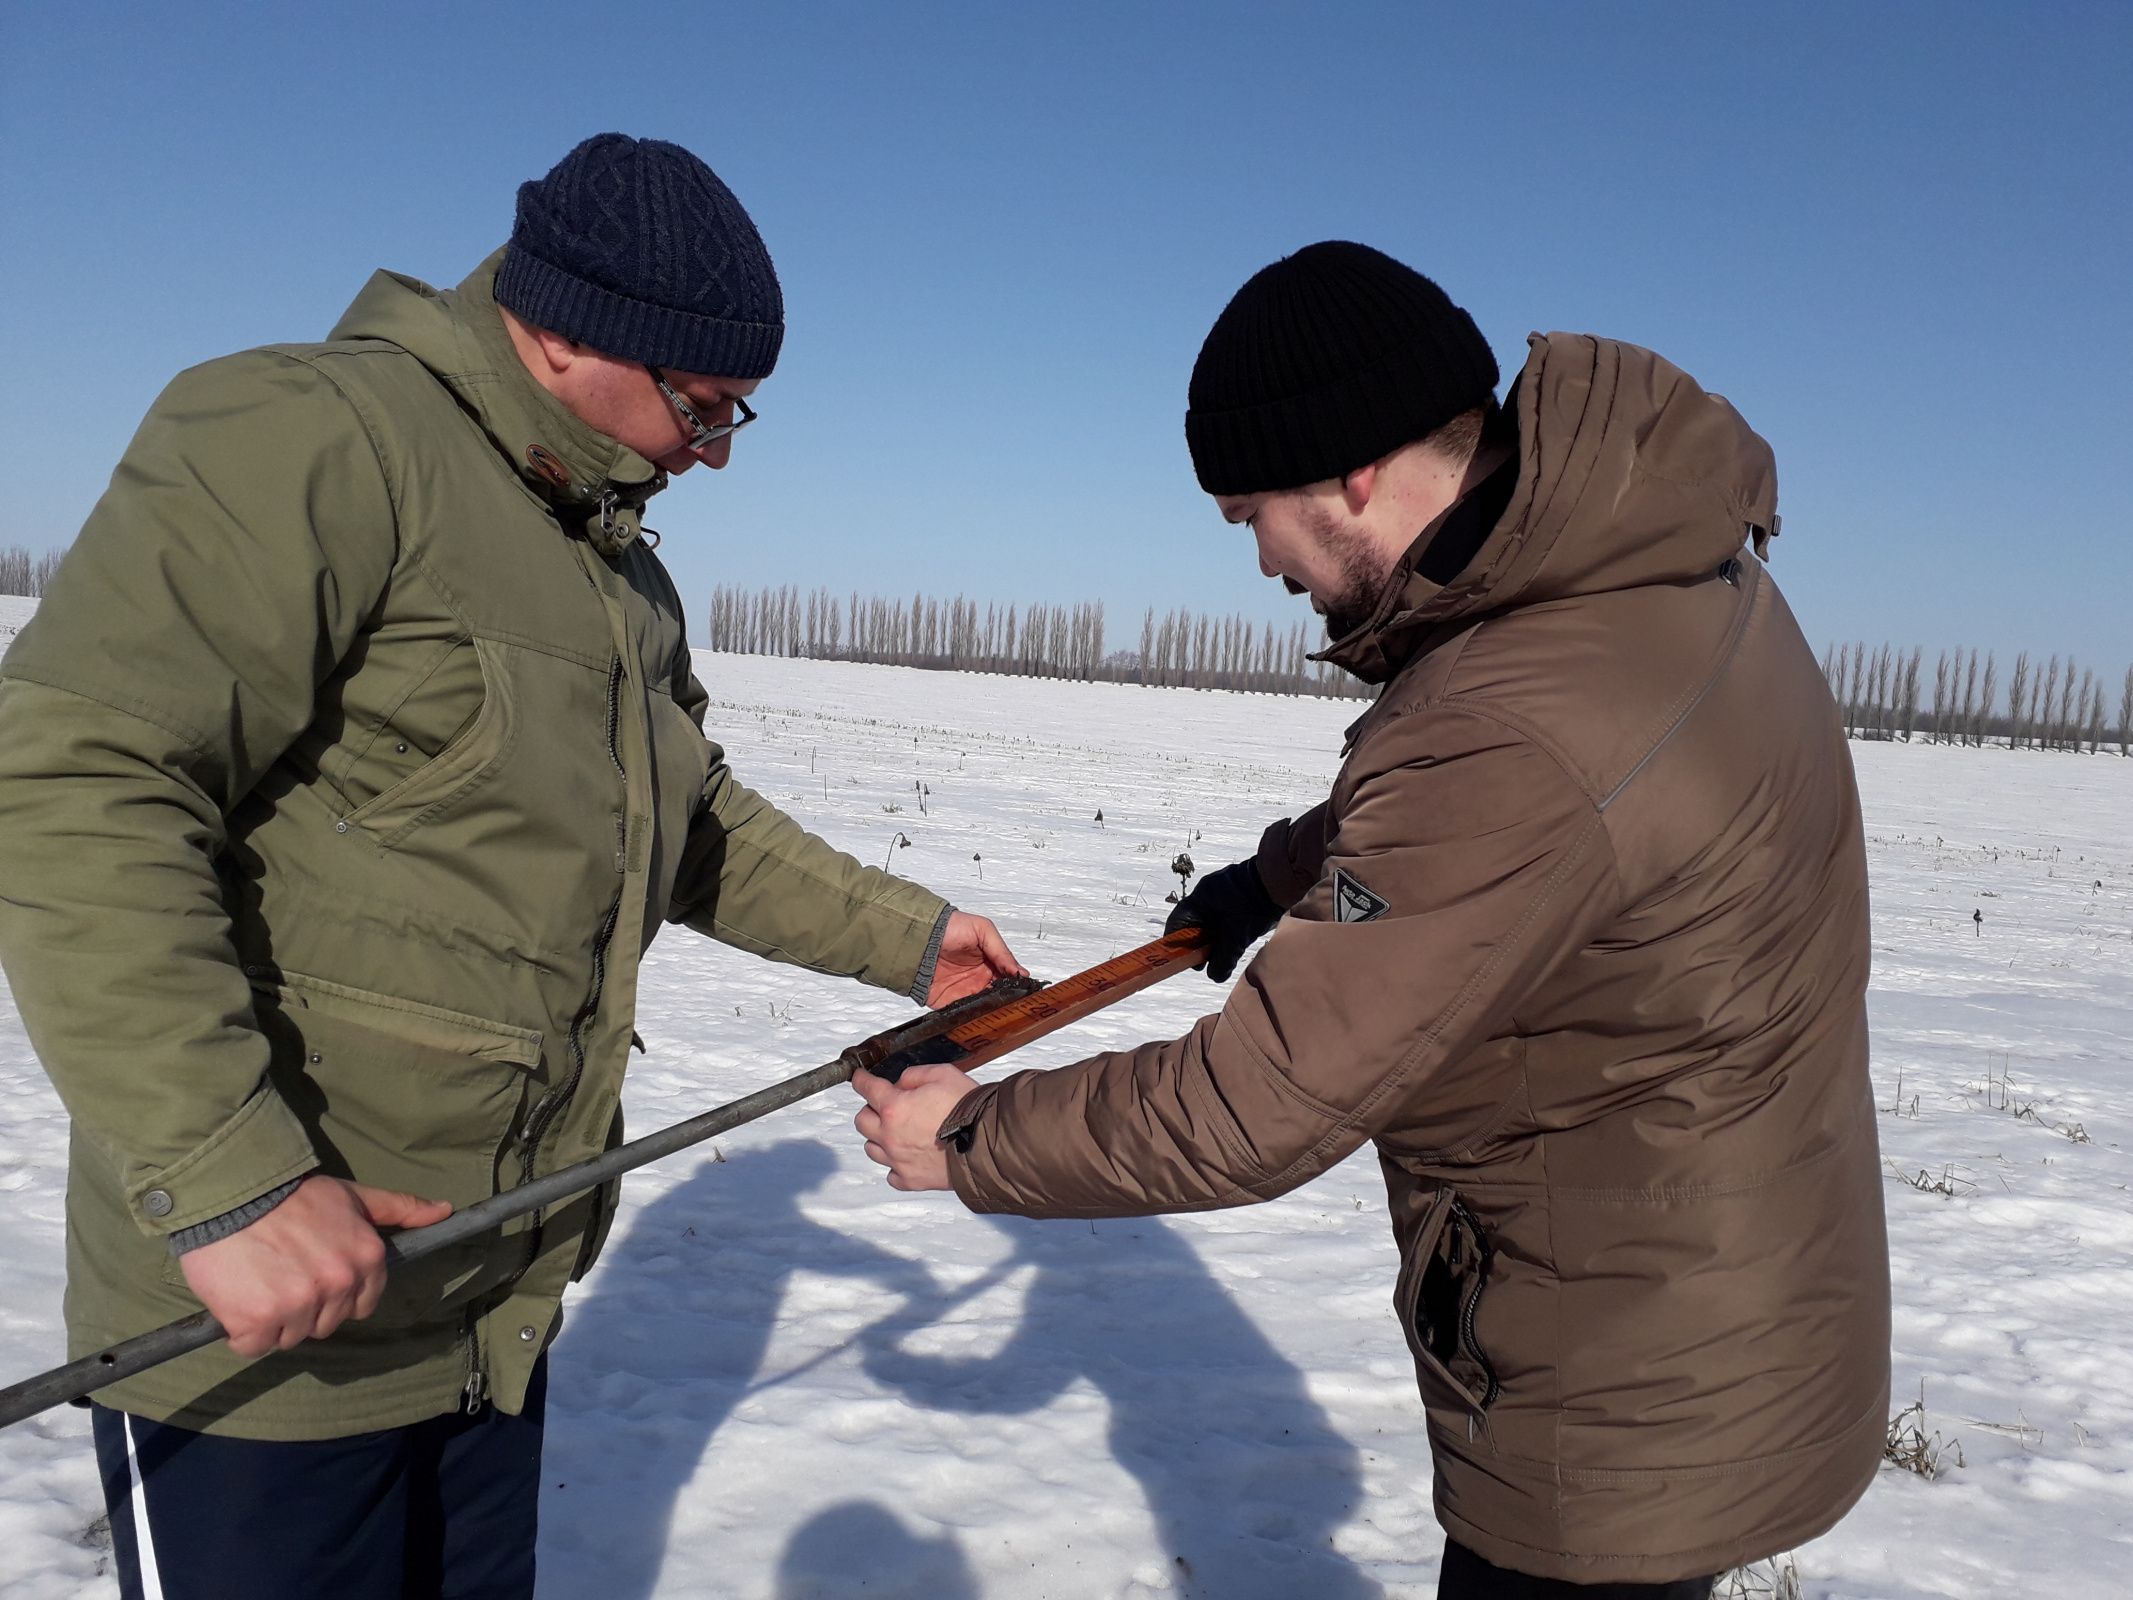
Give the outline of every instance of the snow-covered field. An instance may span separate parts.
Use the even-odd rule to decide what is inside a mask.
[[[543,1595],[621,1600],[667,1597],[1331,1597],[1431,1595],[1440,1543],[1412,1369],[1388,1309],[1393,1265],[1375,1162],[1360,1157],[1283,1202],[1214,1216],[1094,1224],[972,1218],[949,1196],[897,1196],[859,1153],[842,1091],[631,1178],[605,1261],[574,1297],[555,1359],[541,1557]],[[2133,1584],[2133,920],[2133,760],[1858,745],[1876,895],[1875,1051],[1896,1279],[1898,1403],[1925,1391],[1924,1430],[1949,1442],[1937,1480],[1886,1469],[1854,1515],[1795,1559],[1810,1597],[2106,1597]],[[1247,852],[1265,822],[1322,796],[1354,704],[703,655],[718,732],[742,776],[828,838],[994,917],[1033,971],[1061,977],[1154,935],[1179,849],[1211,868]],[[648,957],[629,1115],[641,1132],[811,1065],[909,1011],[896,999],[751,960],[676,931]],[[65,1122],[9,1008],[0,1024],[0,1374],[20,1376],[58,1357]],[[0,1435],[0,1590],[25,1597],[115,1594],[89,1530],[100,1510],[83,1413],[65,1410]],[[1030,1049],[1015,1065],[1040,1065],[1181,1030],[1220,995],[1189,974]]]

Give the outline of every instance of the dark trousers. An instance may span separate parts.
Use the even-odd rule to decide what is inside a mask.
[[[1540,1578],[1498,1567],[1458,1543],[1448,1540],[1440,1569],[1438,1600],[1708,1600],[1715,1583],[1714,1576],[1657,1584],[1625,1583],[1577,1584],[1561,1579]]]
[[[532,1600],[547,1364],[535,1368],[523,1414],[510,1418],[487,1404],[475,1415],[455,1413],[404,1427],[314,1442],[256,1441],[208,1435],[93,1406],[93,1429],[124,1600]]]

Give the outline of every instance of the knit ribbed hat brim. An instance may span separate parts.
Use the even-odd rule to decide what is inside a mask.
[[[783,298],[768,251],[744,207],[707,163],[677,144],[603,132],[582,141],[542,178],[520,185],[509,248],[494,285],[497,301],[528,322],[613,356],[692,374],[756,380],[771,374],[783,340]]]
[[[617,294],[544,261],[515,243],[508,247],[496,281],[496,298],[526,321],[615,357],[688,373],[752,380],[767,377],[774,368],[785,336],[782,324],[733,321],[690,313]]]

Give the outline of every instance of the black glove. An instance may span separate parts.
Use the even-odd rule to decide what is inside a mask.
[[[1164,925],[1166,935],[1187,927],[1204,928],[1212,938],[1204,970],[1214,982],[1226,981],[1248,948],[1271,929],[1284,913],[1267,892],[1252,860],[1243,860],[1210,874],[1175,907]]]

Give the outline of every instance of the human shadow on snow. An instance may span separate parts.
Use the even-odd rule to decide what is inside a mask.
[[[1277,1353],[1176,1233],[1154,1218],[1091,1224],[985,1217],[1013,1247],[977,1284],[945,1292],[925,1266],[806,1217],[798,1202],[838,1170],[834,1153],[814,1141],[790,1141],[709,1163],[638,1211],[585,1300],[572,1306],[552,1360],[549,1468],[544,1486],[544,1566],[570,1592],[597,1592],[603,1600],[645,1600],[657,1586],[676,1504],[717,1432],[751,1388],[778,1383],[852,1346],[842,1339],[794,1372],[760,1375],[793,1271],[862,1278],[905,1304],[855,1333],[869,1375],[917,1405],[969,1416],[1027,1416],[1085,1378],[1107,1398],[1113,1456],[1139,1482],[1179,1593],[1237,1600],[1308,1593],[1331,1600],[1374,1600],[1382,1591],[1330,1546],[1361,1500],[1359,1456],[1307,1394],[1301,1372]],[[790,1538],[778,1572],[778,1600],[887,1592],[975,1600],[978,1589],[953,1538],[920,1539],[878,1505],[854,1501],[823,1510]],[[1026,1281],[1027,1297],[1016,1331],[997,1353],[975,1360],[913,1353],[912,1340],[987,1285]],[[760,1485],[739,1479],[712,1491],[748,1506]]]
[[[600,1600],[643,1600],[657,1586],[677,1497],[695,1475],[712,1438],[758,1379],[793,1271],[871,1279],[887,1296],[931,1297],[938,1289],[924,1266],[806,1217],[799,1200],[836,1173],[836,1156],[818,1141],[788,1141],[699,1165],[695,1173],[637,1211],[626,1237],[612,1243],[593,1292],[570,1307],[554,1352],[544,1513],[544,1562],[564,1574],[596,1574]],[[585,1461],[575,1492],[569,1486],[573,1456]],[[804,1563],[793,1582],[814,1582]]]
[[[1360,1456],[1307,1393],[1302,1374],[1278,1353],[1210,1274],[1188,1242],[1157,1218],[1098,1223],[984,1217],[1012,1241],[1012,1256],[985,1275],[995,1284],[1032,1268],[1019,1327],[998,1354],[974,1359],[920,1355],[906,1348],[912,1334],[938,1319],[951,1297],[919,1301],[868,1329],[866,1370],[919,1405],[971,1415],[1025,1415],[1047,1406],[1078,1381],[1089,1381],[1108,1400],[1112,1456],[1140,1483],[1179,1593],[1233,1600],[1310,1594],[1320,1600],[1366,1600],[1383,1590],[1332,1547],[1332,1535],[1351,1518],[1361,1499]]]
[[[953,1532],[930,1540],[913,1535],[892,1512],[874,1501],[851,1501],[821,1511],[793,1534],[778,1567],[775,1600],[842,1600],[863,1594],[867,1600],[979,1600],[980,1593]]]

